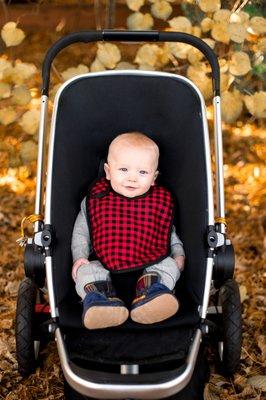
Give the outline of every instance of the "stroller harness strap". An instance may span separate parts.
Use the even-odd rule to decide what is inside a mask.
[[[90,188],[87,198],[87,208],[88,224],[90,229],[91,243],[96,256],[108,270],[115,272],[125,272],[130,270],[143,268],[160,261],[170,254],[170,239],[172,228],[174,209],[174,202],[171,194],[166,188],[156,185],[152,186],[148,192],[143,195],[132,198],[128,198],[115,192],[106,178],[100,178]]]

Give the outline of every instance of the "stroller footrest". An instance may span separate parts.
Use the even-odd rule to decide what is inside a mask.
[[[116,382],[117,378],[116,374],[111,374],[105,375],[105,380],[103,374],[100,376],[94,373],[92,374],[74,365],[69,359],[60,328],[58,328],[55,333],[59,355],[64,375],[70,386],[83,395],[100,399],[123,399],[127,398],[142,399],[158,399],[171,396],[180,391],[187,385],[190,380],[193,373],[199,350],[202,336],[201,330],[197,328],[184,366],[174,371],[171,371],[167,378],[164,374],[159,378],[157,374],[155,375],[157,378],[156,383],[150,383],[153,374],[147,374],[148,382],[145,379],[145,374],[141,377],[124,375],[119,377],[119,382]]]

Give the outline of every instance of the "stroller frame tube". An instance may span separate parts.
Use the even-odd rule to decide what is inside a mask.
[[[159,399],[168,397],[182,390],[187,385],[191,378],[193,373],[199,349],[201,343],[202,333],[200,329],[196,330],[190,350],[189,350],[184,371],[171,380],[161,382],[154,384],[114,384],[106,383],[104,384],[86,380],[74,373],[70,366],[62,335],[60,328],[57,328],[55,334],[57,342],[60,359],[65,377],[70,385],[81,394],[102,399],[123,399],[127,398],[142,399]]]
[[[48,100],[49,102],[48,96],[42,94],[41,100],[40,121],[38,139],[38,150],[37,167],[36,186],[35,209],[35,214],[43,214],[43,200],[44,184],[43,186],[45,167],[45,160],[46,138],[46,126],[47,116]],[[34,232],[38,232],[40,229],[40,221],[34,222]]]
[[[220,96],[216,96],[213,100],[214,114],[214,126],[215,148],[216,172],[216,189],[217,211],[217,215],[223,219],[225,218],[225,213],[224,190],[224,186],[223,163],[223,144],[221,122],[221,101]],[[225,234],[225,224],[220,222],[220,232]]]

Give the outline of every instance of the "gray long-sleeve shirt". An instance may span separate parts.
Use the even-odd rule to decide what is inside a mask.
[[[77,217],[75,222],[73,231],[72,236],[71,251],[72,249],[73,262],[80,258],[90,259],[88,258],[93,251],[91,243],[87,220],[86,211],[86,199],[85,197],[81,203],[81,209]],[[184,252],[183,245],[176,233],[175,227],[173,226],[172,230],[170,243],[171,249],[171,257],[184,256]]]

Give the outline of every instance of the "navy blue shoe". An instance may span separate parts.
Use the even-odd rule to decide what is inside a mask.
[[[136,290],[136,297],[133,301],[130,316],[133,321],[143,324],[151,324],[165,320],[176,314],[179,308],[179,302],[173,294],[171,290],[159,282],[159,278],[157,274],[145,274],[138,279]]]
[[[101,281],[88,284],[84,287],[87,294],[83,301],[83,312],[82,316],[83,324],[87,329],[100,329],[117,326],[123,324],[127,320],[129,313],[123,302],[119,298],[115,297],[115,293],[111,281]]]

